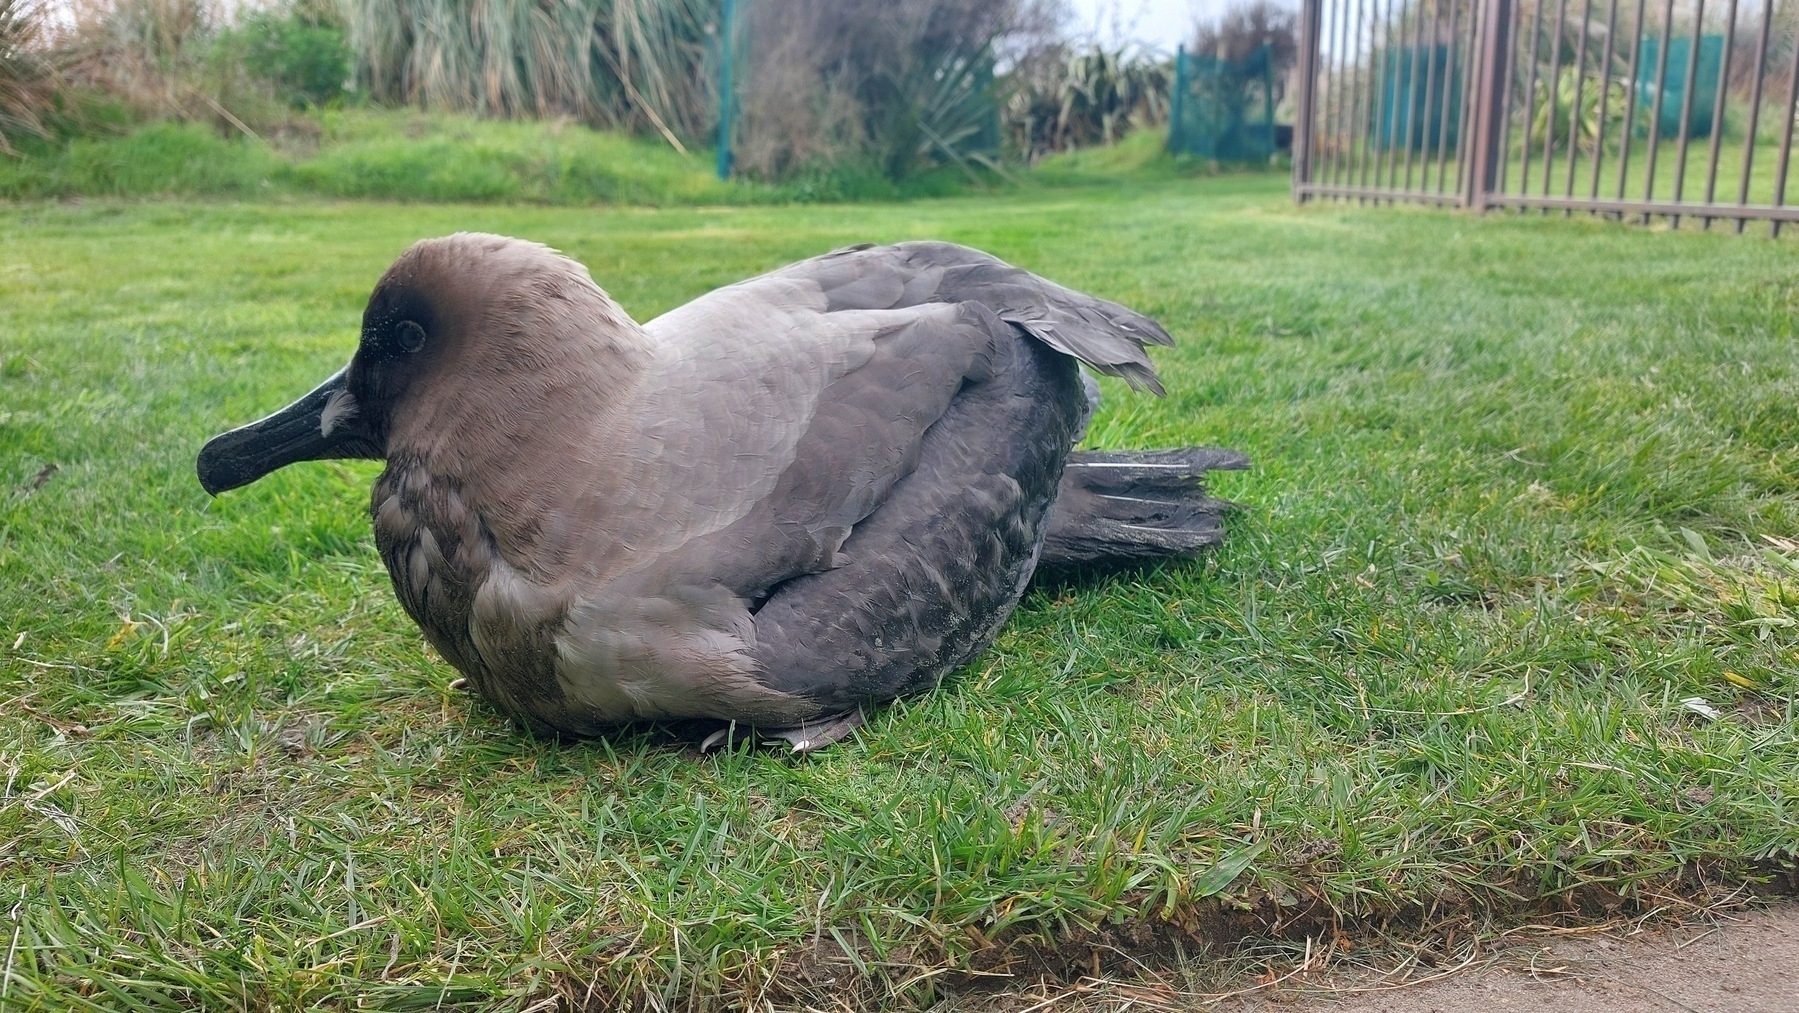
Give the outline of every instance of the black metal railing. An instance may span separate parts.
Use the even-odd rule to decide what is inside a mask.
[[[1799,70],[1799,20],[1769,0],[1303,0],[1294,151],[1294,197],[1427,202],[1477,209],[1510,208],[1587,212],[1647,222],[1662,215],[1677,229],[1684,220],[1731,221],[1740,233],[1748,221],[1766,220],[1776,236],[1784,222],[1799,221],[1799,204],[1787,203]]]

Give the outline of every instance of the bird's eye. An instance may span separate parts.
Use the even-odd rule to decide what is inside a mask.
[[[426,333],[422,325],[414,321],[407,320],[402,322],[396,327],[397,341],[400,348],[409,353],[418,352],[426,342]]]

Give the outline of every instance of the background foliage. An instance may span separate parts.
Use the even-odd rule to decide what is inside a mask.
[[[719,78],[727,58],[736,65],[735,167],[745,175],[823,200],[887,195],[933,173],[989,182],[1006,162],[1032,163],[1049,153],[1114,144],[1131,130],[1155,128],[1166,119],[1172,65],[1166,52],[1101,47],[1069,35],[1060,0],[796,0],[745,4],[728,34],[721,0],[285,0],[227,6],[224,0],[73,0],[53,10],[41,0],[0,0],[0,151],[67,161],[75,143],[164,121],[197,124],[225,136],[270,143],[282,156],[307,155],[324,135],[321,112],[342,107],[402,108],[499,120],[533,119],[634,134],[684,155],[712,144],[720,116]],[[1258,3],[1196,32],[1198,45],[1272,34],[1291,50],[1291,18]]]

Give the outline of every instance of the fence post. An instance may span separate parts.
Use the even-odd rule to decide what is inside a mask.
[[[1187,89],[1186,74],[1186,53],[1183,44],[1177,44],[1174,67],[1174,78],[1170,100],[1167,148],[1172,154],[1181,154],[1184,149],[1181,136],[1184,97]]]
[[[1473,135],[1461,206],[1478,211],[1488,208],[1488,197],[1496,191],[1499,166],[1507,155],[1501,148],[1505,102],[1504,91],[1508,83],[1507,66],[1512,57],[1510,33],[1514,0],[1483,0],[1481,28],[1476,59]]]
[[[1278,152],[1274,116],[1275,105],[1273,97],[1272,76],[1273,61],[1272,56],[1272,44],[1266,38],[1259,51],[1262,60],[1263,108],[1263,126],[1269,149],[1269,156],[1271,161]]]
[[[1324,0],[1303,0],[1300,24],[1295,122],[1292,143],[1292,182],[1296,204],[1306,202],[1310,195],[1306,188],[1312,181],[1311,171],[1317,80],[1320,69],[1320,27]]]
[[[719,179],[726,180],[730,178],[732,167],[732,137],[736,108],[736,94],[734,80],[734,66],[736,46],[736,16],[734,0],[723,0],[719,35],[720,51],[720,73],[718,86],[719,119],[716,144],[716,172]]]

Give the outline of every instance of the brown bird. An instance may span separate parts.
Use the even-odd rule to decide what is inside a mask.
[[[201,485],[215,495],[298,461],[338,457],[386,460],[371,500],[375,539],[401,602],[435,648],[491,703],[537,730],[586,736],[640,720],[709,719],[720,729],[781,738],[803,751],[840,738],[859,724],[863,707],[929,688],[990,644],[1041,563],[1142,561],[1194,552],[1221,539],[1222,502],[1204,496],[1204,471],[1247,466],[1241,454],[1197,448],[1143,453],[1072,453],[1098,395],[1075,361],[1161,394],[1144,345],[1172,343],[1161,326],[1121,306],[1060,287],[975,250],[934,242],[842,249],[714,292],[639,326],[574,261],[538,244],[491,235],[460,234],[416,243],[379,280],[363,316],[360,343],[348,366],[283,411],[210,440],[197,459]]]

